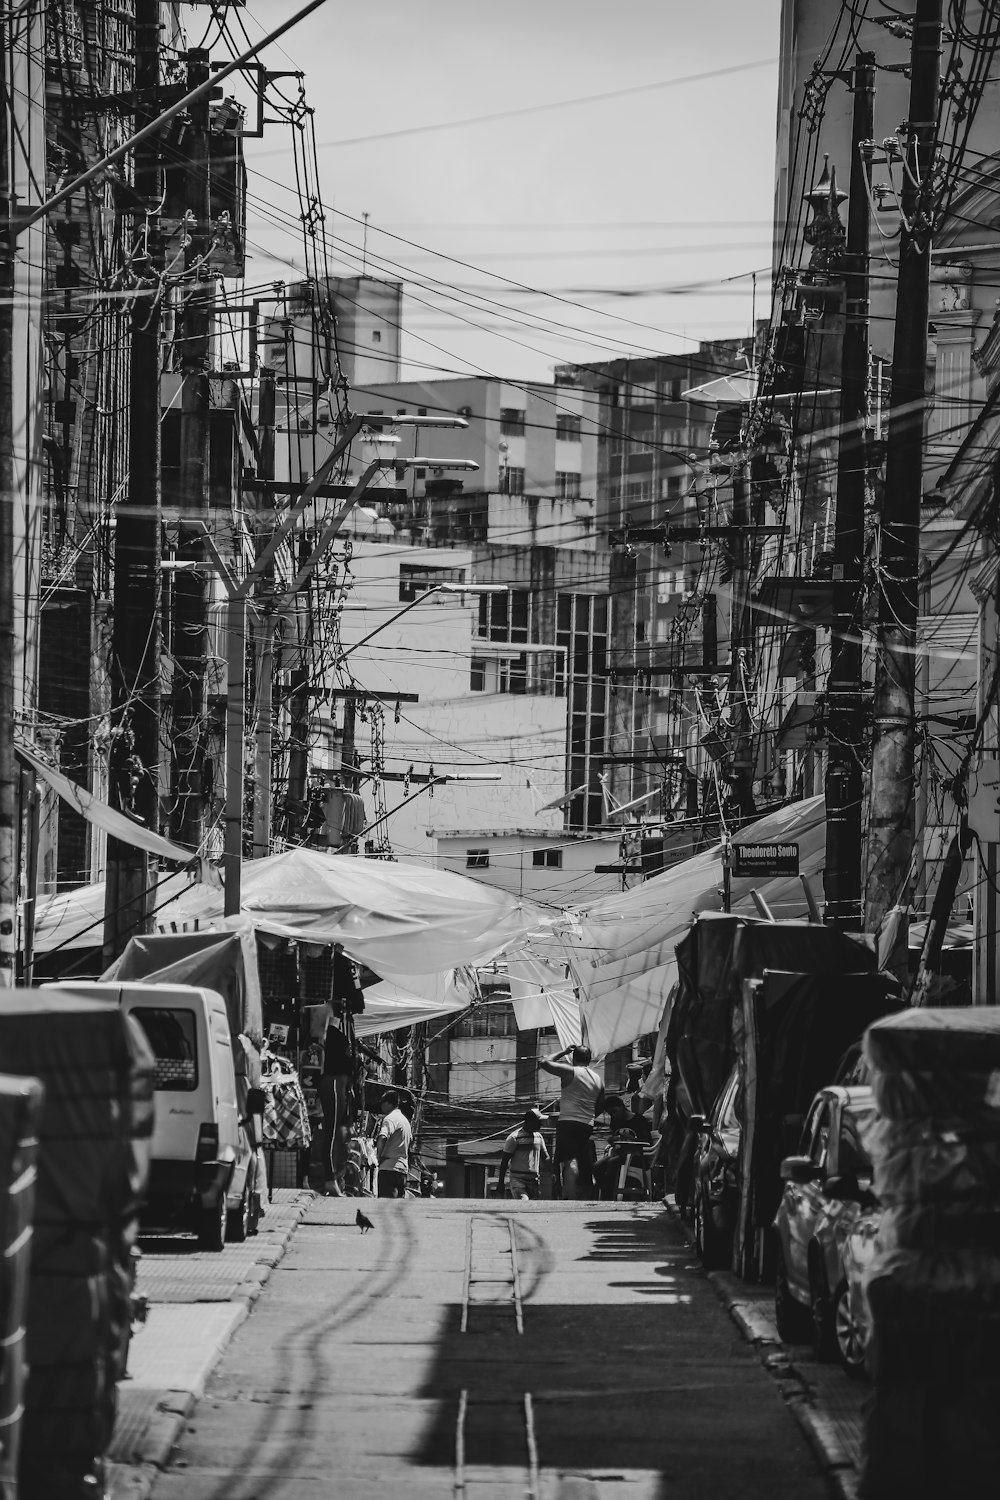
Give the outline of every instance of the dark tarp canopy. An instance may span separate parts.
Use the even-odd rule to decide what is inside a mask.
[[[188,932],[132,938],[121,956],[102,978],[121,983],[138,980],[153,983],[185,984],[215,990],[225,999],[232,1036],[244,1033],[259,1047],[263,1038],[262,1004],[254,934],[248,924],[245,930],[232,931]]]

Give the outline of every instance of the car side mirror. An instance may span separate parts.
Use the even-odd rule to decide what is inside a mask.
[[[694,1114],[689,1117],[688,1124],[689,1130],[700,1132],[705,1130],[707,1126],[707,1117],[702,1114]]]
[[[844,1172],[828,1176],[825,1185],[825,1191],[828,1198],[852,1202],[860,1202],[862,1195],[860,1185],[855,1174],[848,1172]]]
[[[265,1090],[259,1087],[250,1087],[247,1093],[246,1112],[247,1116],[261,1115],[265,1113],[267,1096]]]
[[[780,1177],[783,1182],[794,1182],[800,1184],[806,1184],[816,1179],[821,1174],[810,1156],[791,1156],[783,1159],[780,1166]]]

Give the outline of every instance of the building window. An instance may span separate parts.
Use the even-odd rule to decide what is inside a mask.
[[[556,439],[562,441],[580,442],[582,438],[581,431],[581,419],[579,415],[560,413],[556,417]]]
[[[477,692],[485,692],[486,672],[486,661],[481,658],[473,658],[470,667],[470,691]]]
[[[679,474],[672,474],[663,478],[661,482],[661,495],[664,500],[676,500],[681,498],[682,494],[683,477]]]
[[[512,436],[524,436],[525,430],[525,410],[516,408],[500,408],[500,427],[501,435]]]
[[[637,428],[630,434],[631,439],[630,450],[633,453],[651,452],[656,446],[656,440],[655,427],[644,426]]]
[[[485,1000],[454,1026],[451,1034],[455,1038],[495,1037],[517,1036],[517,1025],[512,1005],[508,999]]]
[[[580,494],[581,477],[579,473],[564,471],[556,471],[556,493],[559,498],[578,498]]]
[[[501,488],[503,493],[518,494],[523,494],[525,483],[525,468],[516,466],[507,466],[502,472],[502,481]]]
[[[532,852],[532,867],[562,868],[562,849],[537,849]]]
[[[475,869],[489,868],[490,862],[490,852],[488,848],[466,848],[466,868]]]
[[[465,584],[465,568],[430,568],[407,564],[401,564],[399,574],[399,601],[404,602],[412,601],[435,585],[441,583]]]
[[[382,339],[381,331],[377,330],[373,330],[371,338],[373,343],[380,344]]]

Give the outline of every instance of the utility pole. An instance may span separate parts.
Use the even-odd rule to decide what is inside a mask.
[[[863,732],[861,617],[866,486],[866,434],[868,355],[870,210],[862,142],[871,141],[874,130],[875,57],[871,52],[859,52],[850,78],[853,92],[852,149],[845,253],[842,258],[846,313],[842,355],[833,576],[834,624],[828,680],[828,756],[825,783],[826,820],[825,923],[845,931],[861,931],[863,924],[861,869],[862,852]]]
[[[881,520],[878,631],[879,650],[876,670],[866,926],[875,932],[892,906],[906,899],[915,835],[915,659],[918,594],[919,521],[922,494],[929,279],[933,219],[932,174],[940,84],[942,0],[917,0],[912,26],[911,83],[900,212],[901,217],[885,489]]]
[[[753,794],[754,766],[754,750],[748,690],[754,667],[750,645],[752,633],[749,629],[749,594],[753,547],[751,537],[752,514],[751,491],[754,463],[741,450],[735,461],[732,482],[733,491],[731,555],[733,560],[730,633],[731,663],[728,694],[732,709],[732,768],[730,776],[734,799],[741,817],[752,817],[756,810]]]
[[[134,170],[138,228],[145,224],[144,293],[135,298],[131,313],[129,393],[129,480],[127,493],[116,509],[111,687],[110,806],[130,813],[152,831],[158,830],[160,737],[161,472],[160,409],[162,239],[157,207],[160,197],[160,152],[155,135],[135,147]],[[145,932],[152,903],[149,855],[110,835],[108,841],[104,944],[106,964],[118,956],[131,936]],[[158,116],[159,54],[159,0],[135,0],[137,130]]]
[[[0,109],[0,343],[0,988],[12,987],[15,981],[17,863],[16,843],[18,771],[14,751],[15,663],[14,559],[14,510],[17,486],[14,446],[13,308],[15,293],[15,226],[9,113],[13,95],[8,83],[9,40],[6,23],[0,22],[0,66],[4,86]]]
[[[273,722],[274,623],[266,613],[258,629],[256,715],[257,729],[256,738],[253,849],[253,858],[265,857],[270,851],[271,825]],[[258,440],[260,455],[260,478],[266,482],[274,479],[276,391],[275,373],[270,367],[262,365],[259,371],[258,400]],[[273,586],[274,572],[273,560],[262,576],[261,581],[265,588]]]
[[[178,561],[194,565],[178,569],[175,582],[173,652],[171,830],[177,841],[197,851],[203,839],[205,802],[205,692],[208,598],[204,524],[209,518],[209,368],[211,324],[212,282],[204,263],[211,248],[209,161],[210,102],[207,92],[190,105],[186,139],[186,212],[185,287],[179,331],[181,377]],[[209,79],[209,53],[193,48],[187,55],[187,84],[190,91]]]

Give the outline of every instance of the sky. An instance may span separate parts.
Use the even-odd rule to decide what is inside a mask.
[[[484,373],[516,380],[549,380],[555,365],[692,349],[700,339],[742,337],[767,310],[774,158],[779,0],[432,0],[329,0],[262,55],[268,69],[300,69],[313,118],[331,272],[405,280],[403,374],[412,378],[440,373]],[[248,285],[300,278],[304,265],[291,126],[279,122],[246,144],[250,191]],[[302,7],[302,0],[252,0],[228,11],[228,36],[243,50],[242,25],[254,41]],[[185,7],[191,43],[205,39],[215,60],[228,54],[209,7]],[[300,85],[289,77],[276,83],[294,101]]]

